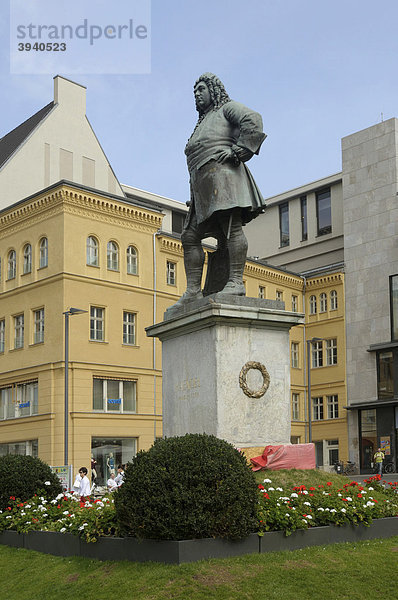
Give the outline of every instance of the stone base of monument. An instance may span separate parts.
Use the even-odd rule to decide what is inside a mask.
[[[202,299],[185,303],[181,308],[167,311],[163,322],[147,328],[147,335],[158,337],[162,342],[163,402],[163,434],[168,437],[194,433],[208,433],[228,441],[237,447],[264,447],[269,444],[281,444],[290,443],[290,371],[289,328],[303,322],[303,314],[285,311],[283,302],[217,294],[213,294]]]

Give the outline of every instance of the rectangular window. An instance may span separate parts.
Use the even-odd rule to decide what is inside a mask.
[[[292,312],[298,312],[298,296],[294,295],[292,295],[291,300]]]
[[[391,337],[392,341],[398,341],[398,275],[393,275],[395,276],[390,277],[390,295],[391,317]]]
[[[339,453],[338,440],[329,440],[327,441],[328,461],[330,466],[335,465],[339,460]]]
[[[283,291],[277,290],[276,293],[276,300],[280,300],[283,301]]]
[[[136,413],[136,381],[131,381],[93,378],[93,410],[114,413]]]
[[[1,319],[0,322],[0,353],[3,353],[5,349],[5,319]]]
[[[327,366],[337,365],[337,339],[336,338],[332,339],[326,340],[326,362]]]
[[[265,299],[266,295],[266,288],[263,286],[259,286],[258,291],[258,298],[263,299]]]
[[[174,233],[181,234],[183,230],[184,224],[186,218],[186,214],[185,213],[181,213],[174,211],[172,211],[172,232]]]
[[[23,348],[24,344],[24,315],[22,314],[14,317],[14,331],[15,335],[14,342],[14,349]]]
[[[393,365],[394,367],[393,352],[391,351],[387,351],[383,352],[377,352],[378,370],[378,399],[387,398],[392,398],[394,395],[394,386]]]
[[[26,455],[36,457],[38,457],[38,440],[37,439],[33,440],[30,440],[18,442],[0,444],[0,456],[4,456],[9,454],[16,455]]]
[[[38,414],[38,381],[14,384],[5,388],[0,388],[0,419],[9,419],[29,416]]]
[[[298,421],[299,419],[299,394],[297,393],[292,393],[292,420],[294,421]]]
[[[312,342],[312,368],[316,368],[324,366],[323,365],[323,352],[322,341],[314,341],[316,342]]]
[[[39,343],[44,342],[44,308],[34,311],[34,342],[35,344]]]
[[[90,341],[104,341],[105,337],[104,336],[104,312],[105,312],[103,308],[95,307],[90,307]]]
[[[111,474],[115,473],[119,464],[123,465],[131,461],[135,457],[137,450],[137,438],[120,438],[116,437],[96,438],[92,437],[91,444],[91,455],[94,462],[96,475],[95,482],[98,485],[105,485]]]
[[[123,344],[130,345],[136,345],[136,314],[132,312],[128,312],[124,311],[123,314]]]
[[[299,344],[295,342],[291,342],[291,364],[292,368],[298,368],[299,366]]]
[[[289,207],[287,202],[279,205],[279,211],[280,233],[280,246],[283,247],[288,246],[290,242],[289,233]]]
[[[313,420],[315,421],[319,420],[323,420],[324,416],[323,415],[323,397],[314,397],[313,399],[312,397],[313,413]]]
[[[166,276],[168,285],[176,285],[176,263],[169,261],[167,261],[167,271]]]
[[[317,232],[318,236],[328,234],[332,232],[331,213],[331,194],[329,188],[316,193],[316,201],[317,223]]]
[[[306,196],[302,196],[300,199],[301,215],[301,236],[302,241],[304,241],[308,239],[308,235],[307,214],[307,200]]]
[[[338,418],[339,414],[338,405],[338,395],[330,395],[328,396],[327,397],[327,401],[328,419],[334,419]]]

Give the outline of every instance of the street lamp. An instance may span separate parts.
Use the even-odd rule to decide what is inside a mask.
[[[323,341],[323,339],[315,337],[307,341],[307,391],[308,389],[307,396],[308,424],[308,443],[312,443],[312,425],[311,410],[312,406],[311,397],[311,350],[310,348],[312,344],[316,342]]]
[[[65,317],[65,374],[64,397],[64,465],[68,466],[68,422],[69,410],[68,406],[69,386],[69,317],[78,314],[87,313],[88,311],[81,309],[72,307],[63,313]]]

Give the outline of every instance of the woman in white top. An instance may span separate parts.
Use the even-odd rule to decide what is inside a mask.
[[[91,488],[89,480],[87,476],[88,471],[86,467],[81,467],[76,477],[73,488],[76,493],[78,493],[81,497],[85,497],[90,495]]]

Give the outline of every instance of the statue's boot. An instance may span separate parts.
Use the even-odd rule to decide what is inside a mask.
[[[243,296],[246,294],[245,287],[243,283],[243,274],[247,253],[248,243],[245,235],[243,232],[241,222],[233,222],[231,228],[230,237],[228,241],[229,259],[230,262],[229,277],[228,281],[219,294]]]
[[[200,238],[197,235],[195,231],[189,229],[184,231],[181,237],[184,251],[184,263],[187,281],[187,288],[185,292],[181,297],[171,308],[178,308],[183,305],[188,301],[202,298],[201,284],[204,261],[205,257]]]

